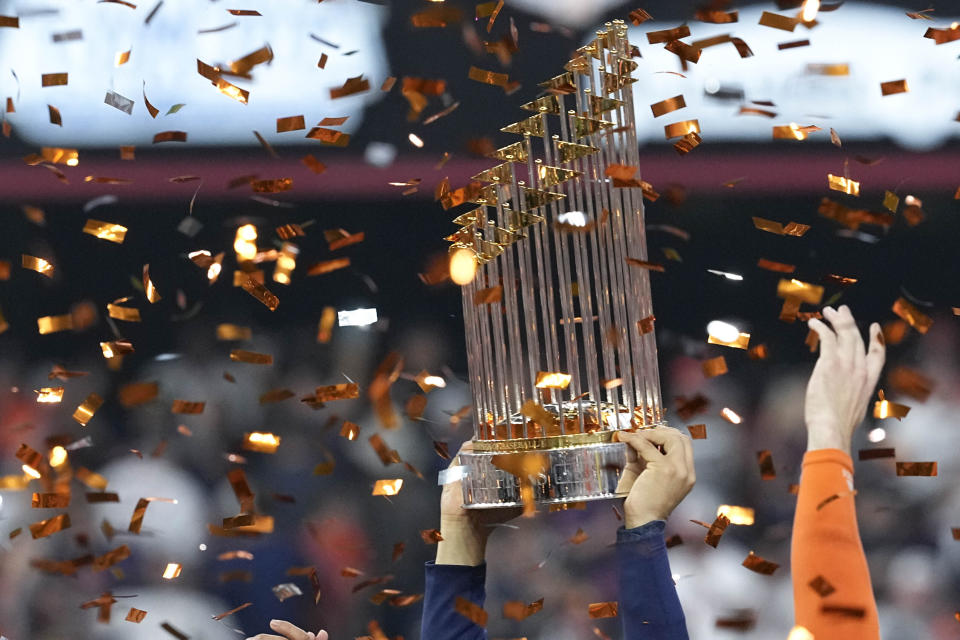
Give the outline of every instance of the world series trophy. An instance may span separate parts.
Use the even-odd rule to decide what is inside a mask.
[[[476,262],[476,276],[462,287],[463,307],[474,432],[471,451],[459,455],[465,508],[483,508],[546,504],[561,509],[580,502],[616,497],[618,480],[627,461],[627,446],[613,437],[619,430],[664,425],[649,277],[645,230],[632,90],[634,63],[624,22],[611,22],[565,66],[566,72],[540,84],[547,94],[521,107],[535,114],[500,130],[523,138],[490,154],[503,162],[473,177],[470,185],[445,196],[447,207],[466,202],[480,205],[453,220],[461,228],[449,238],[452,252],[468,252]]]

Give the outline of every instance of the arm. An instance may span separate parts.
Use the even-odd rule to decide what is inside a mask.
[[[689,438],[672,428],[658,427],[633,433],[619,432],[617,438],[629,445],[632,459],[625,469],[617,492],[630,487],[624,506],[625,527],[617,532],[617,557],[619,568],[620,601],[619,612],[623,627],[625,640],[687,640],[688,636],[683,611],[678,597],[670,568],[663,534],[666,520],[695,484],[692,448]]]
[[[492,525],[519,515],[519,509],[498,509],[470,511],[463,508],[461,481],[444,484],[441,497],[441,539],[438,543],[436,561],[425,565],[425,587],[421,636],[421,640],[487,640],[486,630],[454,610],[456,599],[461,596],[482,608],[485,597],[485,549]],[[465,443],[460,451],[469,450],[470,443]],[[458,464],[456,457],[452,464]]]
[[[870,346],[867,352],[850,310],[844,305],[838,310],[824,307],[823,314],[833,328],[814,318],[808,326],[820,336],[820,354],[808,386],[805,407],[805,420],[808,432],[808,448],[804,457],[792,538],[791,559],[796,624],[805,627],[817,637],[834,637],[855,640],[875,640],[880,637],[876,606],[867,563],[857,527],[853,487],[853,466],[850,454],[850,444],[853,432],[862,419],[884,363],[884,346],[880,327],[875,322],[870,329]],[[824,606],[845,607],[863,610],[863,616],[859,617],[823,611]],[[820,578],[826,580],[835,590],[823,596],[811,583]]]

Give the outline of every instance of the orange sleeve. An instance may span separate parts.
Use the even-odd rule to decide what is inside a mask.
[[[858,531],[853,490],[853,467],[851,457],[839,449],[824,449],[807,452],[804,457],[791,545],[791,562],[796,624],[807,628],[817,640],[876,640],[880,638],[877,611],[866,559]],[[835,590],[822,596],[829,588],[823,586],[823,579]],[[862,618],[854,614],[857,610],[863,610]]]

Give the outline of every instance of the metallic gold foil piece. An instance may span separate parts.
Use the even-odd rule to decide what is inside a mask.
[[[164,579],[171,580],[176,578],[180,576],[182,571],[182,565],[179,563],[168,563],[165,568],[163,573],[161,577]]]
[[[403,479],[382,479],[376,481],[372,491],[372,495],[377,496],[393,496],[398,494],[402,487],[403,483]]]
[[[707,439],[706,424],[695,424],[693,425],[688,425],[687,428],[690,434],[691,439]]]
[[[938,475],[938,462],[896,462],[896,472],[897,476],[914,476],[933,477]]]
[[[828,174],[828,185],[831,190],[839,191],[848,194],[848,195],[859,196],[860,186],[860,182],[841,176],[837,176],[832,174]]]
[[[126,354],[133,353],[134,349],[132,345],[129,341],[121,340],[116,340],[118,341],[101,342],[100,345],[104,358],[109,360],[113,358],[120,357]]]
[[[49,122],[54,125],[62,127],[62,117],[59,109],[53,106],[48,104],[48,112]]]
[[[338,229],[334,230],[328,230],[324,231],[325,240],[327,241],[329,250],[334,251],[341,248],[362,242],[365,240],[365,233],[363,231],[351,234],[343,229]]]
[[[665,43],[687,37],[691,34],[689,26],[683,25],[676,28],[647,32],[648,44],[654,44]]]
[[[293,178],[279,178],[277,179],[255,180],[250,183],[253,193],[276,193],[290,191],[293,186]]]
[[[913,369],[903,366],[898,366],[887,374],[888,384],[899,392],[907,395],[921,402],[925,402],[932,392],[936,384],[935,380]]]
[[[79,467],[75,473],[75,478],[80,482],[92,489],[98,491],[104,491],[109,483],[105,477],[84,467]]]
[[[31,508],[66,508],[70,506],[71,497],[71,493],[42,493],[34,492],[32,496]]]
[[[689,133],[682,138],[673,145],[675,150],[681,155],[684,155],[688,153],[693,149],[700,145],[702,139],[698,133]]]
[[[38,257],[26,254],[22,254],[21,259],[21,263],[23,268],[35,271],[49,278],[52,278],[54,273],[54,265],[46,260]]]
[[[68,84],[68,73],[64,72],[60,73],[49,73],[41,75],[41,87],[63,86]]]
[[[795,279],[781,279],[778,283],[777,292],[777,296],[781,298],[796,298],[803,302],[813,305],[819,305],[822,299],[824,291],[824,287],[808,283]]]
[[[699,122],[698,120],[694,119],[670,124],[664,127],[665,138],[669,140],[673,138],[686,136],[688,133],[701,133]]]
[[[56,332],[73,329],[73,317],[70,313],[64,315],[40,317],[37,320],[39,334],[43,335]]]
[[[869,460],[891,458],[895,458],[896,456],[895,448],[877,448],[873,449],[860,449],[858,452],[858,460],[862,461]]]
[[[776,478],[776,473],[772,458],[772,453],[768,450],[757,451],[757,460],[761,475],[761,480],[771,480]]]
[[[140,322],[141,320],[140,312],[137,308],[121,306],[121,305],[114,303],[108,303],[107,308],[108,314],[111,318],[123,321],[132,322]]]
[[[224,341],[245,341],[252,339],[252,332],[251,328],[227,323],[217,324],[216,331],[217,340]]]
[[[305,128],[305,121],[303,115],[297,115],[295,116],[282,117],[276,119],[276,132],[280,133],[306,129]]]
[[[729,520],[729,524],[747,526],[753,525],[755,520],[755,511],[753,508],[733,505],[719,505],[717,511],[717,517],[724,516]]]
[[[49,536],[65,529],[70,528],[71,523],[69,514],[65,513],[28,525],[33,539],[37,539]]]
[[[316,387],[315,400],[318,402],[326,402],[338,400],[355,399],[359,397],[359,385],[355,383],[344,383],[332,385]]]
[[[348,257],[322,261],[315,263],[308,269],[307,274],[309,276],[319,275],[328,273],[350,266],[352,260]]]
[[[683,61],[697,64],[702,53],[701,49],[685,43],[680,40],[671,40],[665,45],[664,49],[676,55]]]
[[[273,364],[273,355],[261,353],[245,350],[235,349],[231,350],[230,357],[231,361],[262,365],[269,365]]]
[[[882,96],[885,96],[908,92],[909,90],[906,79],[901,79],[899,80],[883,82],[880,84]]]
[[[337,319],[336,308],[328,306],[323,309],[318,325],[317,343],[328,343],[332,336],[332,331]]]
[[[267,432],[248,432],[244,434],[242,445],[242,449],[263,453],[272,454],[276,452],[280,444],[281,440],[280,436]]]
[[[788,264],[773,261],[762,258],[760,258],[757,263],[757,267],[767,270],[775,272],[788,274],[792,273],[796,270],[796,266]]]
[[[716,548],[725,530],[730,523],[729,518],[723,514],[719,514],[711,525],[710,524],[704,542],[708,545]]]
[[[19,17],[13,16],[4,16],[0,15],[0,28],[19,28]]]
[[[538,371],[536,378],[535,388],[565,389],[569,386],[572,376],[561,372],[554,372]]]
[[[885,191],[883,202],[883,206],[890,211],[895,214],[897,211],[899,204],[899,197],[895,194],[889,191]]]
[[[736,340],[729,342],[723,341],[709,334],[707,342],[713,344],[746,350],[749,347],[750,333],[740,333]]]
[[[180,142],[187,142],[187,133],[182,131],[175,131],[171,130],[155,134],[152,141],[155,144],[163,142],[169,142],[173,141]]]
[[[707,7],[701,7],[694,12],[694,19],[707,23],[720,24],[733,23],[738,22],[738,11],[731,11],[729,12],[718,9],[714,9]]]
[[[661,273],[665,271],[665,267],[661,264],[637,259],[635,258],[627,257],[625,260],[628,265],[643,268],[652,271],[661,272]]]
[[[809,46],[811,40],[807,39],[800,40],[778,43],[778,50],[783,50],[802,47]]]
[[[271,292],[262,284],[258,282],[252,277],[247,277],[241,284],[242,288],[272,311],[275,311],[279,304],[279,298]]]
[[[793,32],[799,21],[797,18],[793,18],[765,11],[764,10],[758,23],[761,25],[786,31]]]
[[[475,81],[487,84],[498,86],[505,88],[509,83],[509,78],[508,74],[496,72],[479,68],[475,66],[471,66],[468,72],[468,78]]]
[[[350,134],[326,127],[315,126],[306,134],[305,138],[316,140],[327,146],[345,147],[348,145],[351,138]]]
[[[753,551],[750,551],[741,565],[750,570],[763,575],[773,575],[777,568],[779,568],[779,564],[766,560],[759,556],[755,555]]]
[[[895,301],[892,307],[893,312],[908,323],[921,334],[926,334],[933,322],[932,318],[922,312],[905,298],[901,297]]]
[[[454,611],[481,627],[486,627],[488,617],[488,613],[480,606],[458,595],[454,602]]]
[[[908,414],[911,408],[908,406],[891,402],[885,399],[882,390],[878,392],[879,398],[875,403],[873,413],[874,418],[881,419],[892,417],[901,420]]]
[[[175,414],[187,414],[194,415],[203,413],[205,406],[205,402],[189,401],[178,399],[174,399],[171,409],[171,412]]]
[[[362,75],[352,78],[348,78],[341,87],[330,88],[329,93],[331,99],[336,99],[365,92],[370,90],[370,85],[369,80],[363,79]]]
[[[928,28],[923,37],[931,39],[938,45],[955,41],[960,39],[960,26],[955,23],[948,28]],[[914,15],[921,15],[920,12]],[[909,13],[906,15],[914,16]]]
[[[158,383],[154,382],[137,382],[124,385],[120,388],[118,395],[118,399],[123,406],[128,408],[141,405],[151,401],[157,397],[159,389]]]
[[[64,391],[64,387],[44,387],[35,392],[38,394],[35,402],[43,404],[59,404],[62,400]]]
[[[497,286],[481,289],[476,291],[473,298],[474,305],[491,304],[501,302],[503,291],[503,285],[495,285]]]
[[[634,26],[638,26],[644,22],[654,19],[647,11],[639,8],[633,10],[628,14],[628,18]]]
[[[684,96],[681,94],[650,105],[650,107],[654,117],[658,117],[679,109],[686,107]]]
[[[820,129],[812,125],[808,127],[802,127],[793,122],[788,125],[781,125],[773,126],[772,131],[773,139],[784,139],[801,141],[807,139],[810,132]]]
[[[808,586],[816,592],[821,597],[825,597],[836,591],[835,587],[825,578],[821,575],[818,575],[808,583]]]
[[[724,407],[720,412],[720,416],[724,419],[733,424],[739,424],[742,422],[742,418],[738,414],[728,407]]]
[[[542,610],[543,606],[544,598],[541,598],[534,602],[527,604],[521,601],[508,601],[503,604],[503,617],[520,622]],[[578,532],[582,534],[582,529]]]
[[[609,601],[607,602],[602,602],[592,603],[588,605],[588,616],[593,619],[618,617],[618,602],[614,601]]]
[[[123,243],[128,229],[121,225],[92,219],[88,219],[82,231],[95,237],[119,244]]]
[[[719,356],[701,362],[701,367],[705,377],[710,378],[726,374],[728,371],[727,364],[724,356]]]

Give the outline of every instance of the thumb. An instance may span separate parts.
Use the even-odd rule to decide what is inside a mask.
[[[865,361],[867,374],[867,385],[871,394],[878,381],[880,374],[885,362],[885,345],[881,328],[878,323],[873,323],[870,327],[870,342]]]

